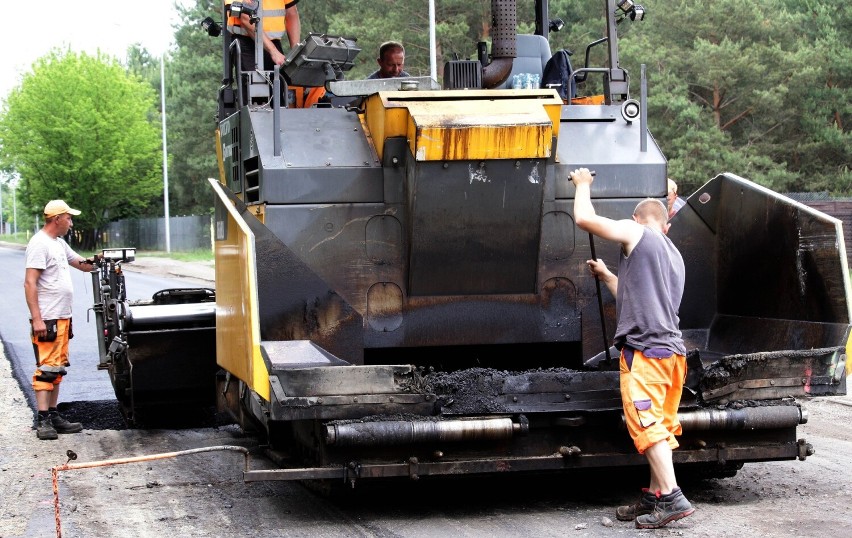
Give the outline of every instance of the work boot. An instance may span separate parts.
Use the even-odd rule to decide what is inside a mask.
[[[50,421],[56,433],[66,434],[67,433],[77,433],[83,430],[82,424],[78,422],[70,422],[57,411],[51,411],[49,415]]]
[[[642,488],[642,494],[635,504],[619,506],[616,509],[616,516],[619,521],[634,521],[638,516],[651,513],[655,507],[657,499],[655,493],[646,488]]]
[[[679,488],[675,488],[671,493],[658,497],[655,507],[652,512],[637,517],[635,524],[636,528],[647,529],[654,529],[663,527],[671,522],[691,515],[695,510]]]
[[[58,434],[51,421],[49,416],[37,415],[36,430],[38,439],[45,440],[54,440],[58,439]]]

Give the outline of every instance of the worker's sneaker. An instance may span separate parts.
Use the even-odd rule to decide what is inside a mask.
[[[36,421],[36,431],[38,439],[45,440],[54,440],[58,439],[58,434],[51,421],[49,416],[38,415]]]
[[[679,488],[675,488],[670,494],[658,496],[655,507],[652,512],[637,517],[635,524],[636,528],[649,529],[661,528],[671,522],[691,515],[695,510]]]
[[[635,504],[619,506],[616,509],[616,516],[619,521],[634,521],[638,516],[651,513],[655,507],[657,499],[655,493],[646,488],[642,488],[642,494]]]
[[[67,433],[77,433],[83,430],[82,424],[78,422],[70,422],[57,411],[52,411],[49,415],[50,421],[56,433],[66,434]]]

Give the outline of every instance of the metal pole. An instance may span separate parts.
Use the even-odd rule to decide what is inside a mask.
[[[273,155],[277,157],[281,156],[281,149],[282,141],[280,112],[281,110],[281,87],[280,66],[274,64],[273,69]],[[285,100],[285,105],[289,106],[289,98]],[[289,93],[286,89],[285,84],[285,91]]]
[[[5,223],[3,219],[3,215],[2,194],[2,183],[0,183],[0,235],[4,234],[5,232]]]
[[[256,70],[261,71],[265,70],[263,50],[264,41],[263,40],[264,33],[263,24],[263,4],[261,0],[258,1],[257,15],[258,19],[255,26],[255,50]]]
[[[610,348],[607,337],[605,314],[602,299],[600,279],[596,273],[595,275],[595,279],[600,318],[601,322],[603,339],[603,344],[607,361],[609,364],[612,359],[610,352]],[[593,234],[589,233],[590,249],[592,259],[596,261],[597,259],[594,242]]]
[[[437,74],[436,41],[436,27],[435,20],[436,16],[435,9],[435,4],[434,0],[429,0],[429,32],[430,54],[430,75],[433,80],[437,81]]]
[[[648,133],[647,122],[647,89],[646,68],[646,64],[641,64],[640,85],[640,152],[647,152],[647,137]]]
[[[163,159],[164,204],[165,226],[165,236],[166,252],[170,254],[170,226],[168,180],[167,149],[166,128],[165,88],[164,76],[164,53],[161,57],[160,62],[161,66],[161,97],[162,119],[162,137]]]
[[[16,202],[16,198],[17,182],[15,182],[13,192],[13,233],[17,235],[17,217]]]

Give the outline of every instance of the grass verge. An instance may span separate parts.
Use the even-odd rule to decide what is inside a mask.
[[[157,257],[168,258],[188,262],[197,262],[214,261],[214,252],[210,249],[197,249],[192,251],[173,251],[169,253],[162,251],[157,251],[137,250],[137,257]]]

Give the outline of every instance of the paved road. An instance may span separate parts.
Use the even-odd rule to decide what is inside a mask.
[[[63,384],[59,402],[111,400],[115,397],[106,372],[97,370],[98,354],[94,316],[91,310],[93,299],[91,274],[71,269],[74,288],[74,337],[70,345],[70,359],[72,366],[69,370],[68,382]],[[32,345],[29,338],[29,315],[24,297],[23,286],[25,267],[24,251],[18,248],[0,246],[0,310],[3,314],[3,321],[0,325],[0,339],[5,345],[6,354],[11,363],[14,376],[24,388],[29,386],[34,364]],[[127,270],[126,277],[129,300],[150,299],[155,292],[165,288],[180,287],[200,287],[200,281],[172,277],[167,274],[151,275]],[[32,390],[25,390],[28,399],[32,399]]]

